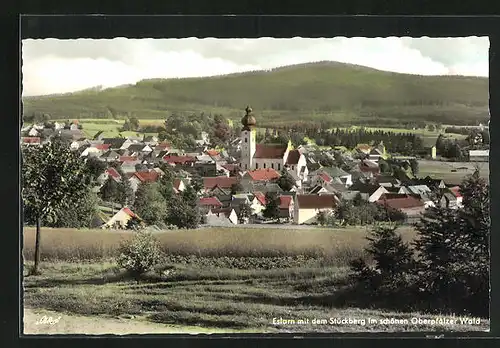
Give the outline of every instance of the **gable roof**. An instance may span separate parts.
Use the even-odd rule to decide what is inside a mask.
[[[164,161],[171,164],[181,164],[192,163],[196,162],[196,158],[189,156],[181,156],[167,155],[163,157],[163,159]]]
[[[101,157],[104,158],[118,158],[119,156],[119,154],[113,150],[108,150],[108,151],[104,153]]]
[[[376,202],[382,204],[386,204],[390,207],[394,209],[406,209],[411,208],[422,207],[425,205],[423,201],[413,196],[404,194],[382,194],[381,198]]]
[[[134,212],[132,212],[130,208],[126,207],[122,208],[121,211],[122,211],[131,217],[135,217],[139,218],[138,217]]]
[[[377,191],[381,186],[368,183],[363,183],[358,181],[358,182],[353,183],[349,188],[350,191],[358,191],[362,193],[366,193],[370,195],[371,195]]]
[[[455,187],[450,187],[449,189],[452,193],[453,194],[458,198],[462,197],[462,195],[460,191],[460,186],[453,186]]]
[[[205,189],[212,189],[217,186],[221,188],[225,188],[227,189],[231,188],[232,185],[237,183],[239,178],[235,177],[218,176],[216,177],[204,177],[203,180],[203,185]]]
[[[251,171],[247,171],[248,176],[254,181],[271,181],[280,178],[280,173],[279,173],[275,170],[271,168],[263,168],[259,169],[256,169]]]
[[[219,155],[219,152],[217,150],[211,149],[212,150],[208,150],[207,149],[206,154],[210,156],[215,156]]]
[[[111,145],[109,144],[93,144],[95,145],[90,146],[99,150],[105,151],[109,150]]]
[[[120,156],[119,159],[120,162],[128,163],[133,162],[137,162],[138,160],[137,156]]]
[[[102,140],[104,144],[110,144],[110,147],[113,149],[117,149],[123,146],[123,144],[128,140],[124,138],[103,138]]]
[[[253,193],[254,197],[258,199],[257,200],[263,205],[266,205],[266,201],[265,194],[259,191],[257,191]]]
[[[23,143],[32,144],[36,144],[40,143],[41,140],[40,137],[23,137],[22,140]]]
[[[203,197],[198,200],[198,204],[202,206],[212,206],[221,207],[223,206],[219,199],[217,197],[211,196],[213,197]]]
[[[143,150],[147,145],[143,144],[132,144],[126,149],[132,152],[139,152]]]
[[[138,178],[141,182],[156,182],[160,175],[159,174],[159,173],[153,170],[152,171],[144,172],[136,172],[132,175]]]
[[[270,159],[278,159],[283,158],[286,151],[288,147],[285,145],[260,144],[256,144],[256,150],[254,156],[254,158]]]
[[[327,183],[329,183],[333,181],[333,178],[328,175],[327,173],[322,172],[317,176],[321,179]]]
[[[106,172],[107,174],[115,179],[120,179],[121,177],[121,176],[118,172],[114,167],[111,167],[106,170]]]
[[[299,194],[296,197],[299,209],[324,209],[331,208],[333,209],[337,201],[336,200],[335,195],[329,194],[321,195]]]
[[[289,209],[289,208],[292,203],[292,201],[293,197],[289,195],[281,195],[283,196],[279,196],[280,203],[279,204],[279,208],[282,209]]]
[[[296,150],[290,150],[288,154],[286,164],[290,165],[294,165],[298,164],[301,154],[299,150],[295,149]]]

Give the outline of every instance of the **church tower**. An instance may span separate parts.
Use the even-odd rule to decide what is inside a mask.
[[[252,170],[254,165],[253,160],[254,155],[256,150],[256,122],[255,118],[252,113],[252,110],[248,105],[245,111],[246,111],[246,115],[242,118],[241,122],[243,126],[241,133],[241,153],[240,166],[242,170]]]

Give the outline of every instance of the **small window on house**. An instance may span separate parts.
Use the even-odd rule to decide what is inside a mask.
[[[281,170],[281,166],[278,162],[277,167],[278,165],[278,170]]]
[[[263,168],[266,168],[266,163],[264,163],[263,166]]]
[[[294,168],[296,167],[292,165],[292,170],[296,169]]]
[[[274,163],[271,163],[271,168],[274,169]]]
[[[247,170],[247,164],[245,164],[245,170]]]
[[[245,138],[245,142],[246,144],[248,139],[246,138]]]
[[[257,163],[255,165],[257,170],[259,168],[259,164]]]

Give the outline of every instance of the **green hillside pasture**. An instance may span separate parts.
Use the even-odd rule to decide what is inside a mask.
[[[88,91],[56,96],[30,97],[23,98],[24,111],[27,115],[33,112],[48,113],[54,119],[74,118],[118,118],[134,116],[138,118],[161,119],[174,112],[179,113],[207,112],[220,113],[233,120],[241,118],[245,106],[251,104],[260,124],[280,124],[298,121],[316,121],[328,119],[348,124],[371,125],[384,124],[389,125],[412,121],[470,124],[488,118],[488,80],[484,78],[449,76],[420,76],[385,72],[363,67],[331,62],[322,62],[247,73],[204,78],[166,79],[145,80],[129,86],[98,91]]]
[[[419,163],[419,172],[418,176],[421,177],[429,176],[433,178],[442,179],[449,184],[459,185],[466,176],[473,173],[476,165],[480,168],[480,176],[484,177],[489,183],[489,162],[449,162],[441,161],[421,160]]]

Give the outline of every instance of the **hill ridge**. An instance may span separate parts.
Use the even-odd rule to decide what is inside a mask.
[[[206,77],[145,79],[131,84],[97,90],[93,88],[62,95],[23,97],[24,114],[37,113],[48,113],[53,118],[118,118],[134,116],[143,119],[165,118],[170,113],[188,113],[209,112],[222,113],[233,119],[239,118],[245,105],[250,104],[261,114],[264,121],[287,122],[299,120],[335,120],[345,122],[360,122],[376,118],[391,122],[422,121],[448,123],[454,118],[459,120],[458,124],[469,124],[488,119],[488,101],[489,91],[487,78],[449,75],[431,76],[395,73],[358,65],[329,61],[319,61],[278,67],[273,69],[243,72]]]

